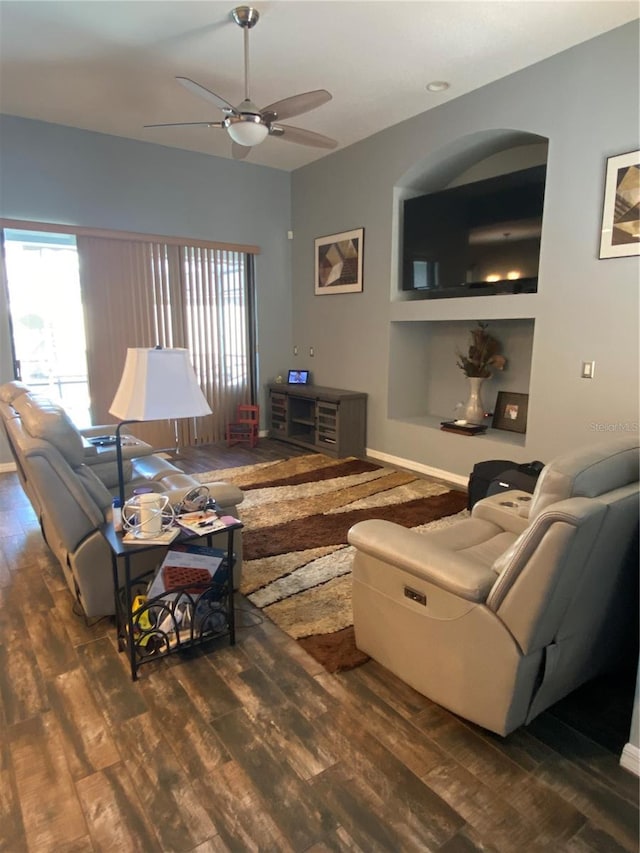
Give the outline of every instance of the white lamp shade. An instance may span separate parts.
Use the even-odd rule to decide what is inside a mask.
[[[268,128],[263,124],[254,122],[253,120],[244,120],[241,118],[229,123],[227,130],[230,137],[237,143],[246,147],[251,147],[259,144],[265,139],[268,134]]]
[[[128,348],[123,373],[109,413],[122,420],[144,421],[193,417],[208,415],[212,411],[199,386],[187,350],[182,348],[155,349]]]

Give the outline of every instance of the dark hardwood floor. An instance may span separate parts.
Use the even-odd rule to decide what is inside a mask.
[[[619,767],[619,755],[629,733],[633,677],[605,679],[587,686],[506,739],[494,736],[452,715],[410,689],[373,661],[346,673],[331,676],[239,595],[238,645],[218,641],[187,656],[175,656],[143,667],[139,681],[132,683],[125,657],[116,651],[113,621],[106,619],[89,626],[72,611],[72,600],[58,566],[43,541],[31,509],[14,474],[0,475],[0,852],[75,853],[82,851],[314,851],[440,851],[458,853],[473,851],[636,851],[638,847],[638,778]],[[203,471],[294,455],[296,448],[262,439],[257,449],[215,447],[184,451],[177,461],[186,471]]]

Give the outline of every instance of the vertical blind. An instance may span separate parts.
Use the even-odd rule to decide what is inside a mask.
[[[183,344],[190,352],[198,380],[214,414],[197,422],[184,421],[185,443],[209,443],[223,437],[226,422],[233,420],[238,403],[255,400],[255,342],[253,300],[253,260],[250,255],[235,251],[192,246],[179,247],[181,274],[181,303]]]
[[[80,234],[77,238],[88,350],[87,354],[93,423],[107,423],[113,420],[108,411],[121,376],[127,347],[185,347],[189,350],[198,381],[213,411],[213,415],[174,423],[160,422],[138,424],[131,431],[157,448],[207,443],[223,439],[226,421],[231,419],[239,402],[253,401],[255,394],[255,358],[253,257],[249,252],[176,241],[104,237]]]

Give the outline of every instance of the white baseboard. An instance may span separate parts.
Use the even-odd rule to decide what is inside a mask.
[[[467,488],[468,484],[468,477],[443,470],[409,460],[376,451],[368,449],[366,451],[367,456],[395,466],[417,472],[443,480],[447,482]]]
[[[635,775],[640,777],[640,749],[632,744],[628,743],[624,746],[620,761],[620,765]]]
[[[16,467],[15,463],[11,462],[5,463],[0,463],[0,474],[3,473],[16,472]]]

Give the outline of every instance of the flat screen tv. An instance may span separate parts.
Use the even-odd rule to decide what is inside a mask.
[[[536,292],[537,288],[540,243],[546,172],[546,165],[531,168],[408,199],[404,203],[402,288],[406,291],[417,291],[425,298],[439,298],[506,293]]]

